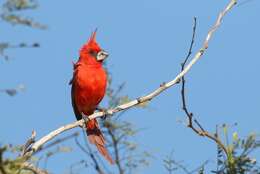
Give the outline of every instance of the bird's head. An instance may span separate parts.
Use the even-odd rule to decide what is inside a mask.
[[[102,50],[96,41],[96,31],[94,31],[91,35],[87,43],[84,45],[83,46],[80,51],[80,58],[83,59],[89,59],[86,61],[97,62],[102,63],[108,56],[109,55],[106,51]]]

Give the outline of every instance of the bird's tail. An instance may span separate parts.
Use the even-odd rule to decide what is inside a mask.
[[[104,157],[104,158],[110,162],[110,164],[114,164],[114,162],[110,155],[105,146],[105,140],[103,135],[99,127],[98,123],[96,119],[91,119],[93,120],[89,120],[86,125],[87,131],[87,135],[90,142],[90,143],[95,144],[98,150]]]

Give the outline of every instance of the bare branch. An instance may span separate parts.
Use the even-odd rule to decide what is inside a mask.
[[[4,57],[4,58],[7,62],[10,58],[6,53],[5,55],[5,50],[10,49],[25,48],[36,48],[40,47],[40,44],[38,43],[28,44],[24,43],[16,44],[17,45],[6,43],[8,42],[0,42],[0,57]]]
[[[29,138],[23,147],[22,150],[21,156],[24,156],[29,149],[31,145],[35,142],[36,133],[33,129],[31,137]]]
[[[80,143],[76,137],[75,140],[75,141],[79,148],[91,158],[94,164],[94,167],[98,174],[104,174],[104,173],[99,165],[99,164],[94,154],[88,145],[86,146],[88,149],[87,151]]]
[[[73,170],[74,172],[74,168],[79,167],[77,166],[84,165],[86,168],[88,165],[87,161],[83,160],[81,160],[79,161],[74,163],[70,165],[70,174],[74,174]]]
[[[182,108],[188,118],[188,127],[192,129],[195,133],[201,136],[206,137],[216,142],[221,149],[225,152],[226,155],[228,155],[228,152],[226,148],[219,138],[213,134],[212,134],[205,130],[199,122],[195,119],[193,120],[193,115],[192,113],[188,111],[186,103],[185,92],[185,81],[184,74],[181,78],[182,82],[181,92],[182,102]],[[203,46],[200,50],[195,56],[191,62],[198,56],[200,57],[208,47],[209,41],[212,36],[212,35],[220,25],[222,20],[224,16],[236,3],[236,1],[234,0],[232,0],[224,10],[225,11],[220,12],[220,13],[215,24],[208,33],[208,34],[203,44]],[[194,22],[193,33],[191,42],[189,50],[187,55],[182,64],[181,63],[181,67],[182,73],[190,64],[185,68],[185,65],[187,61],[191,54],[192,48],[194,43],[194,39],[196,28],[196,18],[194,18]],[[195,122],[197,126],[196,128],[193,124],[193,121]]]
[[[110,136],[112,140],[112,144],[115,152],[115,162],[118,169],[119,174],[123,174],[124,172],[123,168],[122,168],[119,156],[119,149],[118,145],[119,141],[116,137],[111,127],[112,126],[108,127],[110,126],[107,127],[108,133]]]
[[[131,101],[108,110],[108,112],[111,116],[116,113],[120,111],[126,110],[143,103],[147,102],[151,100],[160,94],[167,89],[180,82],[180,79],[187,73],[188,73],[191,68],[201,57],[204,53],[205,51],[208,47],[208,43],[212,35],[220,25],[222,19],[227,12],[236,4],[236,0],[231,0],[231,1],[224,10],[219,15],[215,25],[212,28],[209,32],[205,40],[202,48],[197,52],[193,58],[185,68],[172,80],[166,83],[162,83],[159,88],[150,93],[149,94]],[[37,141],[33,144],[30,152],[28,152],[28,155],[32,155],[34,152],[38,151],[40,147],[58,135],[65,131],[69,130],[78,126],[82,126],[85,121],[86,120],[82,119],[73,123],[65,125],[51,132]],[[96,118],[102,117],[107,113],[103,112],[96,112],[88,117],[89,119],[90,120]]]

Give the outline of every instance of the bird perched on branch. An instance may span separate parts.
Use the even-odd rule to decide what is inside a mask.
[[[96,40],[96,31],[92,33],[92,34],[88,41],[80,50],[80,56],[78,61],[74,65],[74,70],[73,77],[70,83],[72,84],[71,92],[71,96],[73,109],[77,120],[79,120],[92,114],[93,114],[99,104],[103,98],[105,94],[107,82],[107,77],[106,72],[102,65],[103,61],[108,57],[108,53],[101,49]],[[96,119],[93,119],[86,122],[86,130],[88,138],[90,143],[95,144],[99,152],[112,164],[114,163],[105,146],[105,140],[98,123]]]

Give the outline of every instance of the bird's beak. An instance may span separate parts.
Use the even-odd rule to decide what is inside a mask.
[[[102,50],[99,52],[98,51],[97,58],[96,56],[97,61],[102,61],[108,57],[109,55],[106,51]]]

